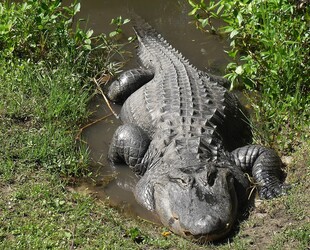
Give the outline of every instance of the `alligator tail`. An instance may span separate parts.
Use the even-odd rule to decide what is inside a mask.
[[[158,32],[156,32],[156,30],[140,16],[135,13],[132,12],[131,14],[133,23],[133,28],[138,38],[151,37],[149,36],[155,37],[159,36]]]

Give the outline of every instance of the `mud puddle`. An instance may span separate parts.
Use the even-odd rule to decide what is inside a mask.
[[[135,201],[133,190],[138,179],[126,165],[112,165],[107,158],[107,154],[112,137],[114,132],[121,123],[121,121],[111,114],[111,112],[101,96],[95,96],[90,105],[90,109],[93,113],[90,118],[91,121],[95,121],[102,118],[107,117],[101,121],[85,129],[82,134],[82,138],[87,144],[89,149],[91,160],[91,170],[92,174],[90,177],[79,180],[77,185],[73,189],[78,192],[89,194],[101,200],[107,200],[110,205],[129,216],[138,217],[157,223],[159,223],[159,221],[155,215],[145,209]],[[113,110],[119,114],[120,106],[112,104]]]

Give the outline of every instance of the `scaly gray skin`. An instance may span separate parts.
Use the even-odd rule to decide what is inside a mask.
[[[134,28],[139,42],[138,56],[143,67],[124,72],[109,88],[108,95],[112,101],[121,102],[126,99],[121,111],[121,118],[124,124],[118,128],[114,135],[109,152],[109,158],[113,163],[124,162],[132,168],[141,177],[135,189],[135,198],[148,209],[156,212],[164,225],[179,235],[205,241],[215,240],[225,236],[231,228],[235,220],[238,208],[244,206],[250,184],[245,172],[252,176],[258,187],[259,195],[263,198],[273,198],[285,192],[287,186],[283,182],[280,159],[273,150],[257,145],[245,145],[251,141],[251,132],[237,98],[218,83],[226,80],[206,74],[196,69],[178,52],[174,49],[157,33],[146,23]]]

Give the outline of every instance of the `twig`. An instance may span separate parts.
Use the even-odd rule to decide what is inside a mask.
[[[108,99],[107,98],[103,92],[100,86],[100,85],[96,79],[97,78],[93,78],[93,80],[97,86],[97,88],[100,93],[104,99],[108,107],[112,113],[116,118],[120,118],[118,116],[111,106]]]
[[[70,250],[71,250],[75,249],[74,245],[75,235],[76,228],[76,224],[75,223],[72,231],[72,238],[70,246]]]
[[[157,225],[158,225],[158,223],[147,219],[143,218],[139,216],[137,216],[138,218],[144,222],[146,222],[150,224]]]
[[[92,122],[86,125],[81,128],[80,129],[77,135],[76,136],[76,140],[80,140],[81,132],[82,134],[83,130],[95,124],[96,123],[97,123],[111,116],[113,114],[109,114],[105,116],[95,120],[95,121]]]
[[[253,193],[256,189],[256,186],[253,186],[252,185],[251,190],[248,196],[248,200],[250,200],[250,198],[251,198]]]
[[[258,183],[255,183],[252,177],[250,177],[250,175],[246,173],[247,174],[245,174],[249,181],[252,186],[250,186],[251,189],[249,194],[248,196],[248,200],[250,199],[253,193],[257,187]]]

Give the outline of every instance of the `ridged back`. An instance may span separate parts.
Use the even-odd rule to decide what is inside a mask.
[[[238,101],[221,86],[215,82],[211,82],[209,77],[198,70],[193,66],[159,34],[148,24],[139,19],[134,27],[139,43],[138,56],[141,62],[144,67],[154,70],[155,76],[153,80],[145,85],[137,91],[129,98],[125,104],[125,111],[127,118],[127,122],[134,122],[141,126],[153,136],[157,129],[162,137],[162,133],[167,134],[167,138],[173,138],[171,133],[175,134],[184,140],[188,140],[187,145],[190,145],[190,138],[205,138],[207,144],[220,144],[224,143],[226,148],[230,149],[234,148],[240,144],[240,126],[245,127],[240,118]],[[235,133],[239,141],[234,141],[229,139],[231,132]],[[141,114],[148,114],[142,118]]]

